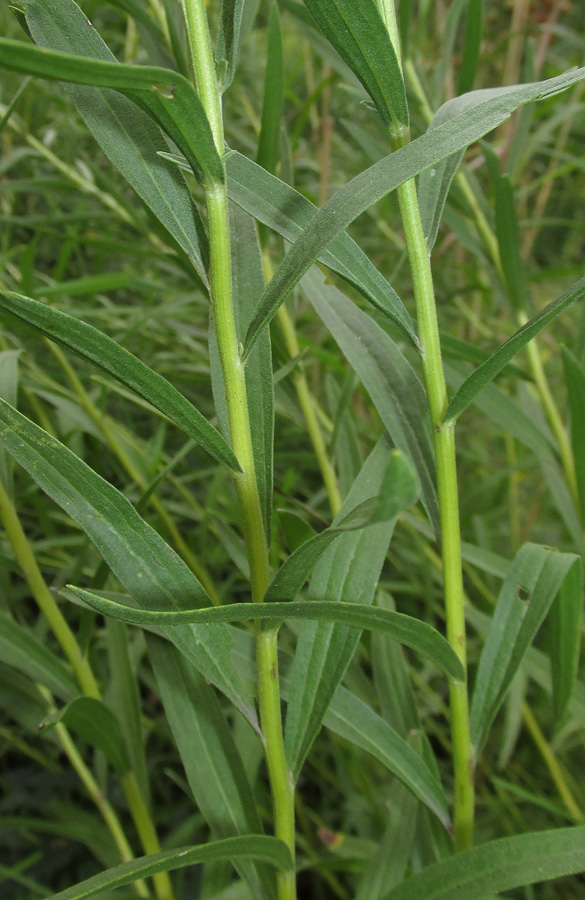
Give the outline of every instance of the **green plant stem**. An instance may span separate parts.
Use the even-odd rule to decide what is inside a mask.
[[[120,776],[120,781],[140,839],[145,854],[155,854],[160,852],[160,843],[150,814],[133,772],[129,771]],[[163,872],[152,876],[153,883],[159,900],[172,900],[173,892],[168,872]]]
[[[0,480],[0,518],[17,560],[37,604],[62,648],[72,667],[82,691],[85,695],[96,699],[100,697],[99,689],[88,662],[83,654],[75,637],[50,591],[40,570],[15,508],[4,486]]]
[[[250,570],[252,601],[262,602],[269,584],[268,549],[255,470],[244,366],[241,358],[233,305],[230,238],[227,188],[224,181],[205,184],[209,231],[211,296],[218,349],[225,390],[227,410],[232,446],[241,468],[235,479]],[[274,811],[274,835],[286,843],[294,860],[295,852],[294,789],[284,750],[277,654],[277,629],[263,631],[259,625],[256,644],[258,697],[262,731]],[[204,0],[183,0],[188,40],[197,90],[207,115],[219,154],[223,157],[224,147],[222,112]],[[278,873],[278,900],[296,900],[294,872]]]
[[[442,423],[448,399],[443,367],[430,258],[426,245],[419,208],[415,181],[411,180],[398,188],[398,198],[412,276],[424,378],[434,440],[440,515],[445,609],[448,641],[467,672],[466,640],[458,493],[454,426]],[[454,841],[456,851],[463,851],[472,847],[474,810],[473,754],[470,734],[467,678],[462,681],[450,680],[451,725],[455,782]],[[393,0],[383,0],[383,14],[397,57],[401,59],[395,12]],[[408,129],[393,130],[392,145],[395,150],[409,142]]]
[[[560,796],[567,810],[576,823],[580,824],[585,820],[585,816],[576,801],[566,781],[563,771],[530,708],[526,702],[522,707],[522,715],[532,737],[548,768]]]

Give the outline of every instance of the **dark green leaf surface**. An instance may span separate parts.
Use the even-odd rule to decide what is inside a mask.
[[[551,609],[548,622],[548,644],[551,667],[554,709],[557,722],[561,722],[567,710],[576,683],[581,643],[581,630],[583,614],[584,582],[582,565],[578,563],[571,567],[562,583]]]
[[[47,79],[110,88],[121,92],[147,111],[182,151],[194,168],[210,181],[224,181],[223,165],[218,155],[204,110],[191,84],[179,73],[159,67],[129,65],[54,51],[7,39],[0,39],[0,66],[17,72],[39,76]]]
[[[481,654],[472,698],[470,722],[472,742],[478,751],[483,747],[493,720],[502,703],[523,659],[561,586],[573,566],[580,565],[579,558],[573,554],[561,553],[536,544],[527,543],[519,551],[505,580],[497,602],[490,629]]]
[[[395,53],[386,28],[375,3],[370,0],[305,0],[305,4],[322,31],[344,61],[352,70],[367,90],[387,125],[408,125],[408,112],[401,68]]]
[[[375,630],[388,635],[428,657],[444,672],[454,678],[461,678],[462,671],[457,658],[444,638],[431,626],[414,618],[399,613],[358,604],[339,601],[270,602],[265,604],[247,603],[229,604],[225,606],[173,611],[167,610],[139,609],[121,604],[76,587],[67,586],[75,595],[96,610],[130,624],[147,625],[153,624],[174,627],[191,622],[198,628],[203,625],[249,621],[281,621],[287,619],[306,619],[314,621],[338,622],[355,628]]]
[[[256,160],[259,166],[271,173],[275,172],[279,158],[280,140],[280,132],[284,103],[284,69],[282,39],[277,2],[271,2],[268,25],[268,41],[261,126]]]
[[[439,520],[434,459],[425,394],[416,374],[396,345],[381,327],[368,315],[351,302],[337,288],[324,284],[324,277],[314,268],[303,279],[302,285],[316,311],[330,331],[348,361],[368,392],[394,445],[410,458],[421,482],[423,501],[435,529],[439,534]]]
[[[202,586],[186,565],[166,543],[139,515],[127,499],[60,443],[4,402],[0,400],[0,443],[31,476],[44,491],[78,523],[95,545],[112,571],[138,603],[147,608],[186,609],[209,604],[209,599]],[[252,723],[256,724],[256,715],[249,698],[245,694],[230,661],[231,642],[226,632],[221,629],[208,630],[203,626],[195,636],[188,625],[171,630],[170,639],[210,681],[226,694]]]
[[[451,155],[464,149],[506,120],[514,110],[523,104],[548,97],[567,89],[585,78],[585,67],[543,82],[484,91],[476,91],[450,102],[460,104],[457,115],[376,163],[346,184],[322,207],[287,254],[275,273],[262,298],[250,327],[246,341],[247,352],[261,328],[268,324],[293,288],[327,245],[364,211],[402,184]]]
[[[483,0],[469,0],[467,6],[466,23],[461,66],[459,73],[459,93],[462,94],[472,90],[478,66],[482,35],[483,5]]]
[[[44,721],[39,727],[47,730],[59,723],[64,724],[86,741],[94,748],[102,751],[108,761],[120,774],[129,771],[130,763],[127,748],[125,744],[117,717],[105,704],[95,698],[85,697],[79,697]]]
[[[0,310],[12,317],[29,325],[46,336],[91,362],[135,391],[151,403],[186,433],[193,438],[217,460],[228,466],[233,471],[240,471],[237,459],[221,435],[184,396],[164,378],[116,342],[89,324],[38,301],[8,291],[0,291]]]
[[[29,631],[5,615],[0,614],[0,658],[5,665],[14,667],[35,681],[42,684],[59,697],[68,700],[79,692],[74,680],[63,663]]]
[[[337,538],[351,530],[357,530],[373,523],[392,520],[403,510],[414,504],[418,498],[419,484],[415,473],[407,458],[398,451],[393,451],[382,483],[379,497],[362,503],[336,525],[329,528],[307,541],[291,554],[279,570],[272,582],[266,595],[267,601],[294,600],[314,567],[325,551]]]
[[[427,867],[424,871],[404,882],[399,888],[385,895],[385,900],[472,900],[493,900],[494,893],[585,871],[585,827],[575,828],[563,828],[552,831],[536,832],[489,842],[469,851]]]
[[[106,155],[190,258],[203,281],[207,280],[205,268],[206,249],[203,227],[186,185],[160,157],[159,152],[167,147],[164,137],[149,116],[123,95],[113,90],[68,85],[67,91],[86,125]],[[48,48],[112,62],[114,57],[95,29],[87,25],[87,17],[73,0],[56,0],[50,4],[27,0],[26,9],[28,23],[35,43]],[[155,25],[140,3],[132,4],[143,10],[145,19]]]
[[[83,900],[104,892],[130,884],[139,879],[154,875],[159,873],[220,859],[256,859],[285,870],[291,867],[290,853],[284,843],[274,838],[260,835],[251,835],[210,842],[204,845],[179,848],[133,860],[110,869],[88,879],[73,887],[52,895],[50,900]]]
[[[261,834],[263,830],[252,791],[241,757],[214,690],[186,661],[183,657],[160,638],[148,634],[147,641],[149,654],[168,722],[177,745],[195,802],[216,837],[223,838],[246,834]],[[255,897],[270,900],[274,894],[275,884],[269,871],[259,872],[252,863],[237,863],[236,868],[249,885]]]
[[[582,521],[585,521],[585,370],[577,358],[566,347],[562,351],[565,380],[571,417],[571,442],[575,466],[575,472],[580,510]]]
[[[585,296],[585,277],[570,288],[560,297],[553,301],[526,323],[510,338],[484,363],[477,368],[460,387],[452,399],[445,415],[445,423],[453,421],[469,406],[484,387],[489,384],[511,359],[536,335],[574,302]]]
[[[225,91],[232,83],[235,71],[240,35],[240,31],[244,4],[244,0],[222,0],[220,21],[216,47],[216,60],[221,90]]]

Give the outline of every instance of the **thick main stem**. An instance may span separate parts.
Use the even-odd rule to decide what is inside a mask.
[[[233,304],[228,199],[225,182],[214,181],[205,185],[208,219],[210,254],[210,285],[216,336],[225,389],[226,403],[232,446],[241,468],[235,479],[250,570],[251,593],[254,602],[262,602],[269,584],[268,549],[256,475],[245,375],[236,328]],[[265,753],[273,801],[275,835],[286,843],[294,860],[295,850],[294,789],[284,750],[278,667],[277,629],[263,631],[259,625],[256,646],[258,698]],[[196,85],[210,124],[218,153],[223,157],[224,145],[221,99],[217,81],[204,0],[184,0],[185,19]],[[278,874],[278,900],[295,900],[296,895],[294,871]]]

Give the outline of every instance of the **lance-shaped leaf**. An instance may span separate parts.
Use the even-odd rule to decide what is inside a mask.
[[[159,625],[174,627],[187,623],[197,627],[219,623],[253,621],[279,622],[288,619],[300,619],[342,623],[356,628],[373,630],[390,636],[394,639],[429,658],[444,672],[454,678],[462,678],[461,665],[446,640],[431,626],[415,618],[387,610],[338,601],[271,602],[267,603],[240,603],[221,606],[186,610],[138,609],[69,585],[68,589],[97,611],[128,623],[142,626]]]
[[[68,700],[79,691],[76,682],[60,659],[39,641],[32,633],[7,616],[0,614],[0,658],[5,665],[18,669],[36,682],[40,683],[61,698]]]
[[[402,72],[386,27],[375,3],[370,0],[305,0],[305,4],[321,30],[367,90],[387,125],[408,125],[408,112]]]
[[[567,89],[585,78],[585,67],[542,82],[467,94],[466,107],[445,124],[440,125],[376,163],[346,184],[316,214],[280,264],[261,299],[247,336],[246,347],[247,353],[259,330],[267,325],[296,284],[325,247],[363,212],[403,183],[455,153],[462,150],[495,128],[509,117],[514,110],[523,104],[548,97]]]
[[[114,574],[142,607],[153,608],[181,609],[206,606],[209,598],[198,580],[175,552],[140,516],[125,496],[102,478],[68,449],[5,402],[0,400],[0,443],[31,476],[41,488],[77,522],[97,548]],[[253,725],[257,727],[256,713],[233,668],[230,657],[231,643],[229,635],[222,628],[211,631],[205,626],[194,635],[190,626],[180,626],[169,633],[170,640],[185,654],[204,676],[228,696]]]
[[[51,715],[42,722],[39,728],[46,731],[58,724],[62,723],[75,732],[93,747],[103,752],[108,762],[122,775],[130,769],[130,762],[128,752],[117,717],[105,704],[95,698],[85,697],[79,697],[69,703],[62,709]]]
[[[192,261],[203,282],[207,281],[205,262],[207,255],[206,239],[203,226],[186,184],[158,154],[168,146],[163,135],[148,115],[128,98],[116,91],[91,87],[68,85],[66,89],[82,119],[105,154]],[[115,58],[94,27],[89,27],[87,17],[73,0],[55,0],[50,4],[26,0],[27,25],[36,44],[51,49],[114,62]],[[142,12],[142,19],[156,27],[140,2],[132,2],[129,11],[135,19]]]
[[[573,566],[581,566],[580,560],[575,554],[561,553],[537,544],[527,543],[519,551],[505,580],[497,602],[490,629],[481,654],[473,693],[470,722],[472,742],[478,751],[483,747],[491,726],[523,659],[558,592]]]
[[[578,827],[531,833],[500,839],[483,844],[474,849],[429,866],[394,890],[384,896],[384,900],[481,900],[492,900],[495,894],[522,886],[585,871],[585,827]]]
[[[561,722],[568,708],[576,684],[581,643],[581,627],[583,612],[584,582],[582,565],[577,563],[571,567],[562,583],[552,606],[547,623],[549,656],[551,663],[551,671],[554,709],[557,723]]]
[[[132,883],[139,879],[194,865],[223,859],[236,860],[252,859],[268,863],[283,871],[292,868],[292,862],[288,848],[283,842],[275,838],[261,835],[251,835],[242,837],[234,837],[199,845],[174,849],[136,859],[107,870],[72,887],[53,895],[51,900],[86,900],[91,897]]]
[[[159,67],[124,65],[105,60],[88,58],[29,45],[21,41],[0,39],[0,66],[18,72],[60,81],[111,88],[124,94],[148,112],[182,151],[194,169],[209,181],[224,181],[224,172],[203,107],[192,85],[180,73]]]
[[[419,492],[419,482],[413,467],[402,453],[394,450],[384,477],[379,497],[365,501],[356,507],[336,525],[329,528],[304,543],[289,556],[276,575],[269,588],[265,599],[269,601],[286,600],[294,600],[317,562],[326,550],[337,538],[351,530],[358,530],[376,522],[392,520],[397,514],[415,503]]]
[[[35,329],[83,358],[88,360],[142,396],[197,442],[218,461],[226,465],[233,471],[240,471],[237,459],[223,437],[186,398],[163,377],[115,341],[87,323],[36,300],[9,291],[0,291],[0,310]]]
[[[536,335],[574,302],[585,296],[585,277],[566,291],[563,295],[550,303],[525,324],[511,337],[485,362],[474,371],[459,388],[450,403],[445,415],[445,423],[453,421],[469,406],[484,387],[489,384],[514,356]]]
[[[237,54],[238,50],[242,17],[244,6],[244,0],[223,0],[216,47],[216,62],[221,90],[225,91],[232,83],[235,71]]]

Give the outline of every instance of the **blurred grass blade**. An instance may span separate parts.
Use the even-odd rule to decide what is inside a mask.
[[[219,27],[216,45],[216,64],[218,68],[218,79],[221,91],[225,91],[231,85],[235,72],[240,35],[240,31],[244,4],[244,0],[222,0]]]
[[[125,497],[64,446],[0,399],[0,443],[31,476],[36,483],[80,525],[101,554],[112,571],[138,603],[146,608],[182,609],[209,605],[209,598],[198,580],[181,559],[155,531],[143,520]],[[199,628],[196,637],[189,626],[171,628],[168,637],[211,682],[227,695],[241,712],[257,727],[255,711],[231,663],[231,640],[222,629]]]
[[[114,713],[102,701],[88,697],[79,697],[69,703],[62,709],[53,714],[43,721],[39,728],[46,731],[61,722],[77,734],[92,747],[103,752],[106,759],[120,775],[130,770],[130,762],[128,753],[118,720]]]
[[[233,471],[240,471],[237,459],[221,435],[188,400],[163,377],[116,342],[89,324],[38,301],[7,291],[0,291],[0,310],[12,317],[27,324],[81,357],[90,361],[150,402],[187,434],[199,443],[214,459],[226,465]]]
[[[291,187],[236,151],[229,151],[226,161],[229,198],[260,222],[265,224],[292,243],[297,239],[319,209],[302,195]],[[401,300],[391,286],[358,246],[346,233],[341,233],[333,239],[327,249],[320,251],[318,259],[354,287],[374,306],[394,323],[413,345],[417,345],[412,321]],[[165,152],[164,157],[185,169],[190,169],[186,159]]]
[[[85,900],[98,894],[131,884],[141,878],[215,860],[226,859],[236,860],[245,859],[253,859],[268,863],[282,870],[288,869],[292,865],[288,849],[284,843],[276,838],[259,835],[250,835],[243,837],[235,837],[217,841],[211,841],[203,845],[179,848],[140,858],[117,866],[90,878],[73,887],[52,895],[50,900]]]
[[[153,624],[176,627],[186,623],[193,623],[196,628],[206,625],[250,621],[262,621],[277,622],[288,619],[305,619],[314,621],[337,622],[356,628],[374,630],[387,635],[430,659],[445,673],[455,678],[460,678],[462,672],[459,661],[444,638],[431,626],[415,618],[391,611],[349,602],[335,601],[269,602],[263,605],[245,602],[215,607],[171,611],[167,610],[143,609],[125,605],[76,587],[68,586],[69,590],[95,610],[130,624],[145,626]]]
[[[573,566],[581,566],[580,560],[576,555],[554,551],[540,545],[529,543],[523,546],[516,556],[500,592],[488,634],[481,653],[472,699],[470,721],[472,741],[478,753],[485,743],[492,723],[523,660],[566,577]]]
[[[370,0],[305,0],[305,4],[321,30],[344,61],[352,70],[370,95],[387,126],[399,125],[408,126],[408,112],[402,71],[382,18],[375,3]]]
[[[476,75],[478,66],[482,34],[483,6],[483,0],[468,0],[467,7],[465,32],[461,64],[459,75],[459,82],[458,93],[463,94],[472,90]]]
[[[282,39],[277,2],[271,2],[268,24],[268,42],[261,127],[256,160],[259,166],[271,173],[275,172],[279,157],[281,120],[283,112],[284,100],[284,71]]]
[[[511,178],[502,172],[499,157],[486,142],[482,142],[482,148],[495,188],[495,211],[496,233],[500,258],[509,298],[516,313],[521,314],[525,312],[527,305],[527,289],[524,264],[521,253],[521,236]]]
[[[339,234],[364,211],[405,182],[453,154],[461,151],[505,121],[515,109],[524,104],[548,97],[567,89],[585,78],[585,67],[542,82],[496,89],[472,92],[448,103],[458,104],[456,115],[378,162],[354,178],[338,191],[318,212],[289,251],[276,271],[261,300],[247,335],[246,348],[248,352],[261,328],[265,327],[305,272],[334,237]],[[444,104],[448,114],[449,104]]]
[[[206,267],[207,249],[203,225],[184,180],[177,177],[171,166],[163,163],[158,152],[167,148],[163,135],[145,112],[120,93],[105,89],[68,85],[67,90],[77,110],[104,153],[192,261],[203,282],[207,283]],[[38,44],[51,49],[114,62],[115,58],[96,30],[88,27],[86,15],[73,0],[56,0],[50,4],[27,0],[26,12],[33,39]],[[144,10],[144,16],[154,27],[154,22]]]
[[[529,341],[573,303],[585,296],[585,278],[582,278],[558,298],[550,303],[525,324],[511,337],[485,362],[478,367],[464,382],[454,395],[445,414],[445,424],[454,421],[472,402],[485,386],[489,384],[504,367]]]
[[[553,603],[547,624],[549,654],[551,662],[551,671],[555,716],[557,724],[561,723],[566,712],[576,683],[581,643],[581,628],[583,612],[584,582],[582,565],[577,563],[570,568]]]
[[[28,45],[24,42],[0,38],[0,66],[16,72],[35,75],[46,79],[111,88],[124,94],[148,112],[187,157],[194,170],[210,181],[224,181],[223,165],[218,155],[204,110],[192,85],[180,73],[159,67],[123,65],[107,60],[90,58]]]
[[[427,867],[424,871],[405,881],[399,888],[385,895],[385,900],[482,900],[493,900],[494,893],[585,871],[585,826],[530,833],[496,840]]]
[[[579,361],[569,349],[563,346],[562,353],[566,388],[568,396],[571,419],[571,438],[580,510],[582,521],[585,521],[585,369]]]
[[[78,686],[63,663],[33,635],[31,631],[18,624],[4,614],[0,614],[0,658],[3,664],[17,669],[33,680],[42,684],[62,699],[69,700],[78,693]]]
[[[437,534],[439,533],[439,519],[435,467],[425,394],[415,372],[393,341],[373,319],[345,297],[336,287],[325,284],[322,274],[315,267],[303,279],[302,285],[316,311],[331,333],[349,363],[364,385],[394,445],[409,457],[421,482],[423,502]]]
[[[419,492],[419,482],[413,467],[405,456],[398,451],[393,451],[381,487],[379,496],[365,501],[356,507],[336,525],[329,528],[304,543],[288,557],[275,576],[266,595],[266,600],[272,601],[285,600],[294,600],[314,567],[325,551],[337,538],[351,530],[358,530],[376,522],[387,521],[395,518],[402,511],[415,503]]]
[[[213,689],[175,650],[159,638],[148,634],[147,645],[167,719],[177,745],[194,800],[215,836],[222,838],[245,834],[261,834],[263,830],[251,787],[245,773],[245,768],[223,712]],[[252,863],[240,863],[235,866],[248,883],[255,897],[270,900],[276,891],[271,872],[258,870]]]
[[[0,397],[16,408],[18,397],[18,361],[22,350],[2,350],[0,354]],[[11,458],[4,450],[0,449],[0,481],[8,495],[12,498],[13,490],[13,463]]]

